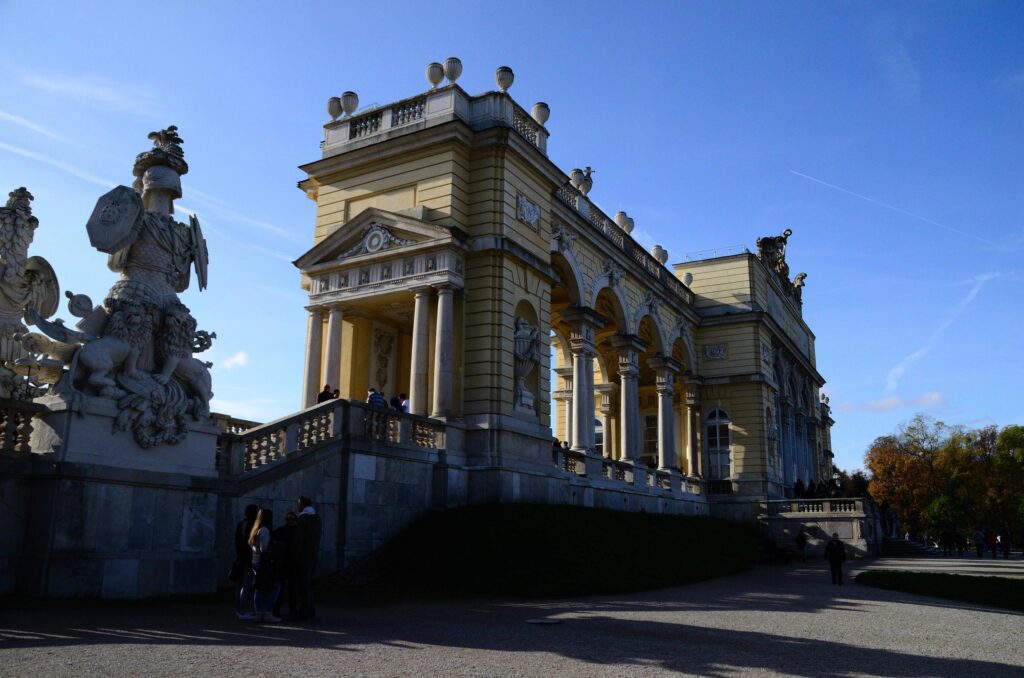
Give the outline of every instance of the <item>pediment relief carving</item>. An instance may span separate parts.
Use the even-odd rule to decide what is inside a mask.
[[[415,239],[399,237],[387,226],[376,222],[372,222],[359,242],[336,258],[340,260],[359,255],[374,253],[393,248],[412,245],[418,243]]]

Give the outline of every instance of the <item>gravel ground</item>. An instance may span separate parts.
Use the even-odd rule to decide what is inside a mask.
[[[801,566],[764,568],[696,585],[632,595],[535,602],[490,600],[320,603],[320,618],[312,625],[259,625],[236,621],[227,605],[215,602],[101,603],[0,600],[0,675],[291,675],[566,676],[679,674],[707,676],[1023,676],[1024,667],[1024,615],[881,590],[852,583],[834,588],[823,562]],[[560,621],[546,626],[526,622],[538,619]]]

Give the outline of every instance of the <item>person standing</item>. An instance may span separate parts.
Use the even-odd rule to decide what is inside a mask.
[[[824,555],[830,566],[832,581],[833,585],[843,585],[842,574],[842,564],[846,559],[845,545],[839,538],[838,533],[833,533],[831,539],[826,545]]]
[[[232,566],[231,579],[240,585],[236,591],[236,616],[241,620],[249,621],[255,619],[253,612],[253,589],[252,552],[247,540],[258,515],[258,505],[249,503],[244,510],[243,519],[236,525],[234,540],[236,557]]]
[[[973,539],[978,559],[983,558],[985,547],[985,536],[980,527],[975,530],[973,535]]]
[[[408,397],[406,393],[400,393],[399,397],[400,401],[401,412],[405,413],[409,412],[409,404]]]
[[[987,550],[991,553],[992,560],[997,558],[998,545],[996,533],[987,527],[984,532],[984,536]]]
[[[317,399],[317,404],[320,404],[329,400],[333,399],[335,396],[329,384],[325,384],[323,390],[318,394]]]
[[[808,542],[808,536],[805,530],[801,528],[795,539],[797,549],[801,563],[806,562],[806,549]]]
[[[315,608],[312,584],[318,560],[322,533],[322,521],[308,497],[303,496],[298,499],[299,514],[297,520],[293,541],[295,552],[295,578],[298,601],[298,619],[310,619],[315,617]]]
[[[286,596],[288,600],[289,616],[294,617],[298,611],[297,598],[295,586],[295,550],[293,546],[297,520],[297,514],[292,511],[288,511],[283,525],[272,531],[271,548],[277,567],[277,572],[280,591],[273,608],[273,614],[278,617],[282,616],[283,603]]]
[[[255,585],[254,608],[259,622],[279,622],[283,620],[273,614],[273,607],[280,590],[274,560],[270,546],[273,526],[273,512],[269,509],[260,509],[248,539],[248,543],[252,551],[252,567]]]

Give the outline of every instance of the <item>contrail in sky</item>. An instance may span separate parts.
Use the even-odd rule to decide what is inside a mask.
[[[972,233],[966,232],[938,222],[923,216],[877,200],[791,169],[788,169],[790,173],[849,195],[863,200],[883,208],[891,210],[918,220],[1001,249],[1002,245]]]

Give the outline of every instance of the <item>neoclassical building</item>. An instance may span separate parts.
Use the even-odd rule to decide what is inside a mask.
[[[312,406],[324,384],[339,389],[342,398],[363,400],[370,386],[390,396],[407,393],[411,413],[459,427],[462,450],[447,449],[472,468],[550,467],[553,438],[570,443],[569,459],[609,459],[621,466],[666,470],[684,480],[682,487],[730,513],[730,504],[746,516],[752,499],[788,497],[799,479],[803,485],[831,479],[830,415],[818,392],[824,382],[815,365],[814,335],[803,319],[801,294],[806,274],[791,276],[785,254],[790,231],[757,239],[756,253],[740,248],[666,267],[667,251],[659,245],[648,251],[631,238],[632,220],[622,211],[609,218],[588,196],[592,183],[589,168],[566,173],[548,158],[547,104],[538,103],[528,113],[507,93],[512,71],[498,70],[498,90],[472,97],[451,80],[416,96],[355,114],[358,99],[350,92],[329,102],[321,158],[300,168],[308,175],[298,185],[317,206],[312,248],[296,260],[309,300],[303,407]]]

